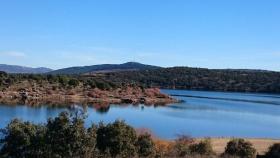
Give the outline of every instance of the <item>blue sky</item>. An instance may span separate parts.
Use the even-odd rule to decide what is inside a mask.
[[[106,63],[121,63],[129,61],[134,61],[167,67],[172,66],[184,66],[214,68],[246,68],[275,70],[280,71],[280,0],[153,0],[79,0],[47,0],[43,1],[33,0],[0,0],[0,63],[21,65],[34,67],[43,66],[56,69],[70,66],[99,64]]]

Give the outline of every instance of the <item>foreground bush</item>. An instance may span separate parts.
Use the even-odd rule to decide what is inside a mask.
[[[54,119],[49,119],[47,123],[42,125],[35,125],[29,122],[23,122],[16,119],[12,121],[6,128],[1,130],[2,136],[0,143],[0,158],[30,158],[34,157],[49,158],[60,158],[64,157],[71,158],[117,157],[137,157],[139,152],[139,156],[144,156],[144,157],[153,155],[154,151],[154,144],[149,135],[141,135],[138,137],[135,130],[122,121],[116,121],[113,123],[105,125],[101,123],[100,125],[93,125],[89,128],[85,128],[84,119],[84,114],[69,115],[71,114],[64,112]]]
[[[97,131],[97,148],[102,152],[110,151],[108,152],[114,157],[118,156],[125,157],[134,157],[137,151],[136,146],[135,146],[137,138],[136,131],[131,127],[126,124],[122,121],[117,121],[115,122],[106,126],[102,124],[100,124],[99,128]]]
[[[84,127],[84,121],[82,117],[80,116],[71,117],[68,113],[64,112],[54,119],[49,119],[46,125],[45,142],[46,149],[47,153],[45,154],[50,156],[48,157],[60,157],[58,156],[77,157],[79,156],[84,158],[91,149],[91,146],[88,144],[95,144],[95,140],[88,136],[89,134],[85,128]],[[95,153],[90,153],[93,154]]]
[[[152,139],[150,134],[146,133],[141,135],[140,135],[137,140],[136,145],[138,149],[138,155],[141,157],[153,157],[155,154],[155,144]]]
[[[2,134],[6,135],[4,139],[1,140],[1,144],[0,147],[2,147],[0,154],[1,155],[0,157],[35,157],[39,156],[43,154],[44,149],[43,147],[44,143],[42,143],[44,138],[45,129],[43,126],[35,125],[32,124],[28,122],[23,122],[17,119],[15,119],[7,126],[5,130],[1,130]]]
[[[213,155],[214,153],[212,146],[211,141],[210,139],[206,139],[204,140],[199,142],[199,143],[191,145],[190,148],[191,153],[194,155]]]
[[[94,151],[95,141],[93,131],[89,129],[84,128],[84,119],[78,116],[72,117],[67,113],[64,112],[54,119],[49,119],[46,125],[35,125],[28,122],[23,122],[16,119],[11,122],[6,128],[2,130],[4,137],[1,141],[1,157],[40,157],[85,157],[88,155],[94,156]]]
[[[246,141],[243,139],[232,139],[234,140],[229,141],[226,147],[224,154],[224,156],[230,156],[244,158],[254,158],[256,155],[256,149],[254,149],[252,144],[250,142]]]
[[[190,149],[190,145],[194,143],[194,139],[188,136],[183,135],[179,135],[179,136],[175,141],[175,143],[171,152],[173,152],[172,156],[173,155],[174,155],[178,157],[183,157],[187,155],[190,155],[191,153]]]
[[[265,156],[267,158],[280,158],[280,143],[275,143],[277,144],[272,145],[269,149]]]

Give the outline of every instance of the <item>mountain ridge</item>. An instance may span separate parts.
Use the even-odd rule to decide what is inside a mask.
[[[51,72],[48,73],[51,74],[89,74],[109,72],[124,71],[142,70],[151,69],[155,69],[162,68],[158,66],[148,65],[136,62],[125,62],[127,63],[119,64],[103,64],[87,66],[81,66],[71,67],[55,70]]]
[[[127,63],[117,64],[101,64],[86,66],[76,66],[57,69],[56,70],[44,67],[36,67],[36,68],[25,66],[14,65],[4,64],[0,64],[0,71],[3,71],[9,73],[38,73],[45,74],[43,73],[52,74],[83,74],[87,74],[104,73],[119,72],[128,71],[149,70],[165,68],[165,69],[172,68],[187,68],[200,69],[204,69],[216,71],[221,71],[236,72],[234,71],[243,72],[279,72],[277,71],[268,70],[256,69],[234,69],[230,68],[218,69],[214,69],[195,67],[181,66],[167,67],[163,67],[145,64],[140,63],[136,62],[125,62]]]
[[[46,73],[54,70],[52,70],[52,69],[44,67],[38,67],[36,68],[24,66],[15,65],[1,64],[0,65],[0,71],[3,71],[7,73],[28,73],[35,74]]]

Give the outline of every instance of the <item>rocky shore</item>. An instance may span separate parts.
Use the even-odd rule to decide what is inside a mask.
[[[138,87],[133,87],[127,86],[123,88],[119,88],[107,90],[101,90],[97,88],[86,88],[82,87],[70,88],[64,88],[53,86],[43,86],[37,87],[35,84],[31,85],[21,84],[23,85],[12,86],[1,91],[0,92],[0,103],[5,104],[14,104],[37,105],[49,105],[72,104],[87,104],[85,105],[94,104],[102,105],[115,104],[135,104],[158,105],[164,105],[172,103],[179,102],[166,94],[161,93],[158,88],[148,88],[146,89]]]

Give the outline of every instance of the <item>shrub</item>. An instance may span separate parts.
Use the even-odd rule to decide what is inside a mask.
[[[246,141],[243,139],[234,139],[230,141],[229,141],[227,145],[225,150],[224,155],[235,156],[237,156],[243,158],[251,158],[255,157],[256,153],[256,149],[254,149],[252,144],[250,142]]]
[[[84,82],[84,86],[88,86],[92,88],[96,88],[96,84],[94,80],[90,79],[89,79]]]
[[[3,71],[0,71],[0,77],[7,77],[9,75],[5,72]]]
[[[280,158],[280,143],[277,143],[271,146],[270,147],[268,151],[265,155],[265,157],[270,158]]]
[[[177,139],[175,140],[175,144],[173,145],[173,149],[174,155],[178,156],[183,157],[190,154],[191,153],[189,148],[191,144],[195,143],[194,142],[194,139],[188,136],[184,135],[179,135]]]
[[[154,157],[156,149],[155,144],[152,140],[150,134],[142,134],[137,137],[136,132],[132,127],[128,125],[123,121],[116,121],[113,123],[105,125],[101,123],[97,126],[93,124],[90,128],[86,128],[84,123],[85,115],[77,110],[74,116],[66,112],[62,112],[57,117],[48,120],[47,124],[37,125],[27,122],[23,122],[17,119],[12,121],[6,128],[1,130],[2,133],[0,141],[0,157],[6,158],[27,157],[50,157],[59,158],[63,157],[76,158],[81,157],[85,158],[96,157]]]
[[[95,83],[97,88],[103,90],[107,90],[111,88],[111,86],[107,83],[103,81],[96,81]]]
[[[46,142],[48,145],[48,150],[52,156],[64,156],[62,155],[68,156],[70,155],[70,151],[71,149],[69,143],[70,145],[70,123],[71,125],[69,115],[68,113],[61,113],[57,118],[53,119],[49,119],[47,125],[47,129],[46,138],[47,138]]]
[[[150,157],[154,155],[155,153],[155,145],[152,139],[150,134],[146,133],[145,134],[139,135],[137,140],[136,145],[138,149],[138,155],[141,157]]]
[[[66,86],[68,84],[69,78],[66,76],[61,76],[63,75],[57,77],[60,79],[58,79],[60,84],[64,86]]]
[[[5,128],[7,129],[2,129],[2,134],[5,135],[3,139],[1,139],[1,153],[2,157],[38,157],[43,155],[44,148],[43,137],[45,131],[43,127],[39,125],[34,125],[28,122],[23,122],[17,119],[15,119]]]
[[[75,79],[71,79],[68,81],[68,85],[75,87],[77,87],[79,84],[79,80]]]
[[[211,141],[210,139],[206,139],[196,144],[194,144],[190,145],[190,150],[192,154],[197,155],[195,154],[202,155],[213,155],[214,153],[212,146]]]
[[[118,156],[123,157],[133,157],[136,153],[136,149],[135,145],[137,139],[136,132],[133,128],[129,126],[123,121],[115,121],[115,122],[106,126],[102,124],[100,124],[98,129],[97,132],[97,148],[102,152],[110,151],[108,152],[114,157]]]
[[[87,129],[87,138],[85,144],[88,148],[87,148],[88,150],[86,151],[88,155],[92,155],[93,157],[98,154],[98,152],[96,148],[96,142],[97,134],[98,126],[97,126],[93,124],[92,126],[91,124],[91,127]]]
[[[92,144],[88,144],[89,142],[95,144],[95,142],[92,142],[90,137],[88,137],[88,134],[86,128],[84,128],[84,116],[80,114],[75,114],[77,115],[72,116],[68,113],[64,112],[54,119],[49,119],[47,124],[46,125],[46,137],[45,135],[46,140],[45,142],[47,147],[46,149],[48,157],[83,157],[90,151],[91,145]]]

